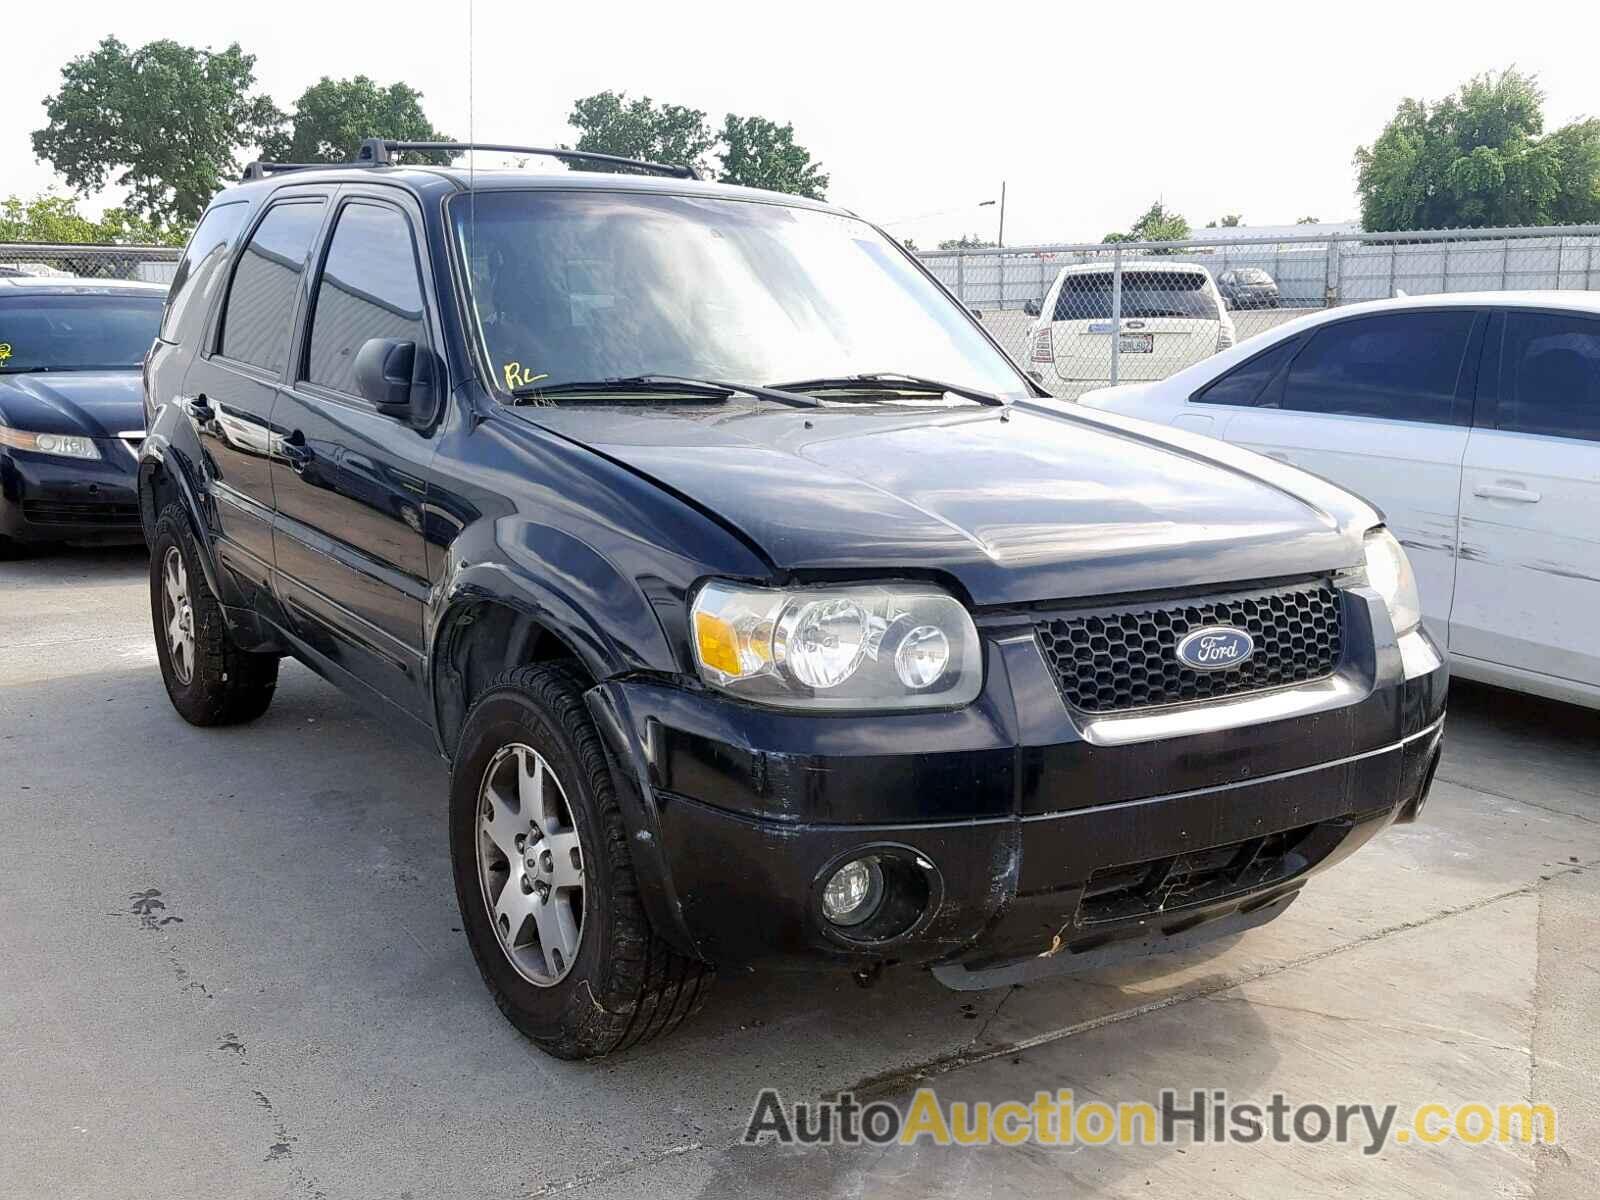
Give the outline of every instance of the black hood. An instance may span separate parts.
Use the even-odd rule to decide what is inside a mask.
[[[841,571],[859,575],[936,571],[955,577],[979,606],[1318,574],[1361,561],[1361,535],[1378,517],[1364,502],[1318,479],[1216,442],[1145,423],[1048,403],[922,411],[887,405],[796,410],[731,402],[714,407],[669,403],[513,409],[517,415],[625,464],[737,527],[781,571]]]
[[[75,434],[93,437],[112,437],[121,433],[144,428],[141,373],[136,369],[111,371],[85,371],[0,374],[0,423],[29,432]]]

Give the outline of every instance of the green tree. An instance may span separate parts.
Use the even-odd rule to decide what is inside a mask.
[[[763,117],[742,118],[730,113],[726,116],[721,133],[721,180],[727,183],[762,188],[823,200],[829,179],[805,148],[795,143],[792,123],[780,125]]]
[[[1218,220],[1211,221],[1207,223],[1207,228],[1228,227],[1238,227],[1242,225],[1242,217],[1238,214],[1226,214]]]
[[[1535,77],[1510,68],[1502,73],[1478,75],[1438,102],[1406,98],[1371,146],[1358,147],[1355,157],[1363,229],[1371,231],[1600,221],[1600,121],[1587,119],[1544,134],[1543,93]]]
[[[995,247],[997,243],[991,240],[986,240],[975,234],[964,234],[959,237],[941,240],[938,244],[939,250],[975,250]]]
[[[1180,214],[1166,210],[1162,202],[1158,200],[1136,220],[1128,231],[1108,233],[1102,240],[1103,245],[1131,241],[1163,241],[1182,240],[1188,238],[1192,232],[1188,221]]]
[[[62,69],[62,88],[45,100],[49,124],[31,134],[35,156],[51,163],[79,195],[101,190],[110,182],[128,190],[128,210],[159,225],[195,221],[226,178],[237,174],[236,151],[259,144],[283,118],[268,96],[252,93],[255,59],[234,43],[218,53],[161,39],[132,50],[115,37],[107,37],[90,53],[73,58]]]
[[[158,244],[181,245],[188,239],[189,227],[180,224],[157,226],[123,208],[108,208],[97,223],[79,212],[73,198],[44,192],[27,201],[14,194],[0,202],[0,243],[21,242],[60,244]]]
[[[716,142],[704,111],[671,104],[657,104],[648,96],[629,100],[624,93],[606,91],[577,100],[567,120],[581,133],[573,149],[657,162],[704,167],[704,158]],[[606,170],[603,164],[583,169]]]
[[[1316,224],[1320,224],[1320,218],[1316,216],[1303,216],[1296,219],[1296,224],[1301,225]]]
[[[401,81],[382,87],[364,74],[337,81],[326,76],[302,92],[287,126],[268,137],[262,144],[263,157],[285,162],[338,162],[354,160],[364,138],[375,137],[401,141],[447,141],[451,138],[434,127],[421,108],[421,93]],[[431,161],[448,162],[451,155],[440,153],[417,156]]]

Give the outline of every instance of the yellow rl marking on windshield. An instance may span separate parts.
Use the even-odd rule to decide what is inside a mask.
[[[12,355],[12,346],[8,343],[0,343],[0,364],[6,362]]]
[[[503,369],[506,388],[512,390],[528,386],[538,381],[548,377],[547,373],[534,374],[529,370],[523,368],[520,362],[512,361],[504,364]]]

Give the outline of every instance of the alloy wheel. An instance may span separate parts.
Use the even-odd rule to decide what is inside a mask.
[[[581,841],[564,787],[544,757],[528,745],[513,743],[502,747],[490,762],[480,787],[477,826],[477,865],[483,900],[504,954],[520,975],[535,986],[551,987],[566,976],[576,960],[582,940],[584,913],[584,865]]]

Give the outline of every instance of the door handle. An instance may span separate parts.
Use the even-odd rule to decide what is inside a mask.
[[[1473,494],[1479,498],[1504,500],[1522,503],[1537,503],[1542,499],[1541,494],[1522,487],[1517,487],[1485,484],[1476,486]]]
[[[280,456],[297,475],[303,472],[314,456],[313,452],[307,444],[303,432],[297,429],[282,437],[279,446]]]

